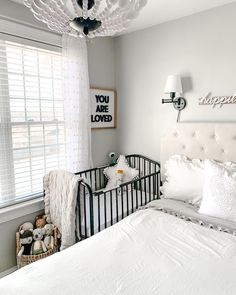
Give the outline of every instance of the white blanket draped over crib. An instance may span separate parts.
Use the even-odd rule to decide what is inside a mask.
[[[45,206],[45,213],[47,216],[47,221],[52,223],[57,226],[61,234],[61,246],[60,250],[62,250],[73,245],[76,241],[76,208],[77,204],[78,184],[81,179],[80,177],[69,172],[62,170],[55,170],[44,176]]]

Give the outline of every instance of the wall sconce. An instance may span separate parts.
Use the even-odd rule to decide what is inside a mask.
[[[162,103],[173,103],[174,108],[179,111],[183,110],[186,106],[186,99],[182,97],[176,97],[176,93],[180,93],[179,94],[183,93],[181,79],[182,78],[178,75],[169,75],[166,83],[164,93],[166,93],[170,94],[170,99],[162,99]]]

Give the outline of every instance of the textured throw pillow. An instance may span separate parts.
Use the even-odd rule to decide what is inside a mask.
[[[226,167],[216,163],[215,161],[206,160],[205,167],[205,181],[203,193],[203,197],[201,205],[199,211],[199,213],[220,218],[236,222],[236,173],[235,168],[228,164],[228,170]]]
[[[174,155],[166,162],[165,167],[165,172],[166,180],[163,185],[161,189],[163,194],[163,198],[174,199],[186,202],[193,204],[197,204],[201,201],[203,189],[204,179],[204,162],[198,159],[188,160],[186,156],[180,155]]]
[[[124,155],[120,155],[115,166],[108,167],[104,169],[104,175],[107,177],[108,181],[107,185],[105,189],[111,189],[123,183],[131,181],[136,178],[139,174],[139,170],[130,167]]]

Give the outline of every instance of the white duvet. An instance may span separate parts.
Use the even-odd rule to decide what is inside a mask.
[[[120,295],[151,295],[155,294],[162,295],[197,295],[224,295],[236,295],[236,236],[206,228],[198,225],[152,209],[147,209],[136,212],[115,225],[90,238],[48,258],[32,264],[0,280],[0,295],[43,295]]]

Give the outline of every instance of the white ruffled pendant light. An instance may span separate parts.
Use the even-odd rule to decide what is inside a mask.
[[[45,23],[52,30],[62,34],[70,34],[75,36],[91,38],[101,36],[112,36],[126,29],[131,21],[137,17],[140,11],[146,4],[148,0],[24,0],[24,4],[32,11],[36,19]]]

